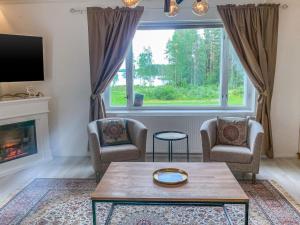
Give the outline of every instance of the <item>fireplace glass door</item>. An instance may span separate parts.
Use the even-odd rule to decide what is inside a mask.
[[[31,155],[35,154],[37,153],[36,130],[35,121],[33,120],[31,121],[22,122],[5,125],[0,125],[0,163],[2,163]]]

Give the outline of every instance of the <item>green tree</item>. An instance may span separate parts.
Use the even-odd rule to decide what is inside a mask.
[[[209,29],[205,29],[201,30],[191,29],[176,30],[167,44],[165,53],[170,65],[164,70],[164,79],[177,86],[198,85],[218,84],[220,76],[221,45],[222,29],[216,28]]]
[[[120,74],[125,80],[126,78],[126,69],[123,69],[121,68],[114,77],[112,81],[112,85],[114,86],[118,83]]]
[[[232,46],[230,46],[230,55],[229,59],[231,63],[231,66],[229,72],[229,78],[230,76],[229,83],[229,88],[232,89],[243,89],[244,85],[245,73],[245,71],[242,65],[239,60],[237,55],[234,50]]]
[[[158,77],[158,72],[157,65],[156,67],[153,63],[153,56],[152,51],[150,47],[146,48],[144,48],[142,53],[140,53],[139,57],[138,55],[137,66],[135,77],[140,79],[144,82],[144,86],[146,83],[151,84],[153,80],[157,75]]]
[[[221,47],[222,29],[218,28],[210,28],[208,29],[204,29],[204,35],[203,33],[204,39],[204,53],[205,51],[204,59],[205,63],[204,84],[214,84],[219,83],[220,75],[221,53]]]
[[[169,68],[166,70],[165,79],[168,80],[177,86],[184,86],[195,83],[195,54],[199,44],[198,41],[199,41],[198,37],[197,30],[191,29],[186,30],[176,30],[171,38],[168,42],[166,48],[166,55],[168,60],[170,64]]]

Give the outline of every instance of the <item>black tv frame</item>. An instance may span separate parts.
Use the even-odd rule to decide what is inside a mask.
[[[3,36],[7,36],[7,37],[11,36],[12,37],[29,38],[33,38],[40,39],[41,43],[41,58],[42,62],[41,69],[41,75],[39,79],[9,79],[9,74],[6,75],[1,73],[1,67],[0,70],[0,83],[4,83],[19,82],[29,82],[40,81],[44,81],[45,79],[45,74],[44,57],[44,44],[43,37],[39,36],[24,35],[14,34],[4,34],[0,33],[0,37]],[[6,77],[8,78],[5,78]]]

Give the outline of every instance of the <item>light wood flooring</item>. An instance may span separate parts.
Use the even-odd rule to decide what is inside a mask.
[[[0,206],[4,204],[19,191],[36,178],[93,178],[94,174],[89,157],[69,157],[67,158],[56,158],[50,162],[21,171],[15,174],[0,178]],[[257,177],[257,179],[265,179],[277,181],[296,201],[300,203],[300,160],[296,159],[286,159],[283,158],[279,159],[262,159],[260,174]],[[201,155],[191,155],[191,161],[196,162],[201,162]],[[167,161],[167,155],[156,155],[156,161]],[[185,155],[174,155],[174,161],[185,161]],[[147,155],[147,161],[152,161],[152,155]],[[250,179],[250,176],[243,176],[244,179]],[[238,179],[242,177],[238,175]]]

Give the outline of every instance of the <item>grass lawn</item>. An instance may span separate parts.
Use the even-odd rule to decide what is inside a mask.
[[[212,93],[203,97],[198,97],[191,94],[186,94],[192,91],[188,88],[177,90],[172,90],[171,89],[169,93],[167,89],[165,91],[161,86],[159,91],[156,87],[138,87],[135,92],[141,93],[145,95],[144,100],[144,106],[216,106],[220,105],[220,100],[218,97],[219,94],[217,89]],[[127,102],[126,97],[126,86],[115,86],[111,88],[111,106],[126,106]],[[231,106],[243,106],[243,94],[236,90],[231,90],[229,93],[229,99],[228,104]],[[170,98],[176,98],[174,99],[164,99],[165,97]],[[161,94],[157,96],[158,91]],[[207,86],[206,89],[210,89]]]

